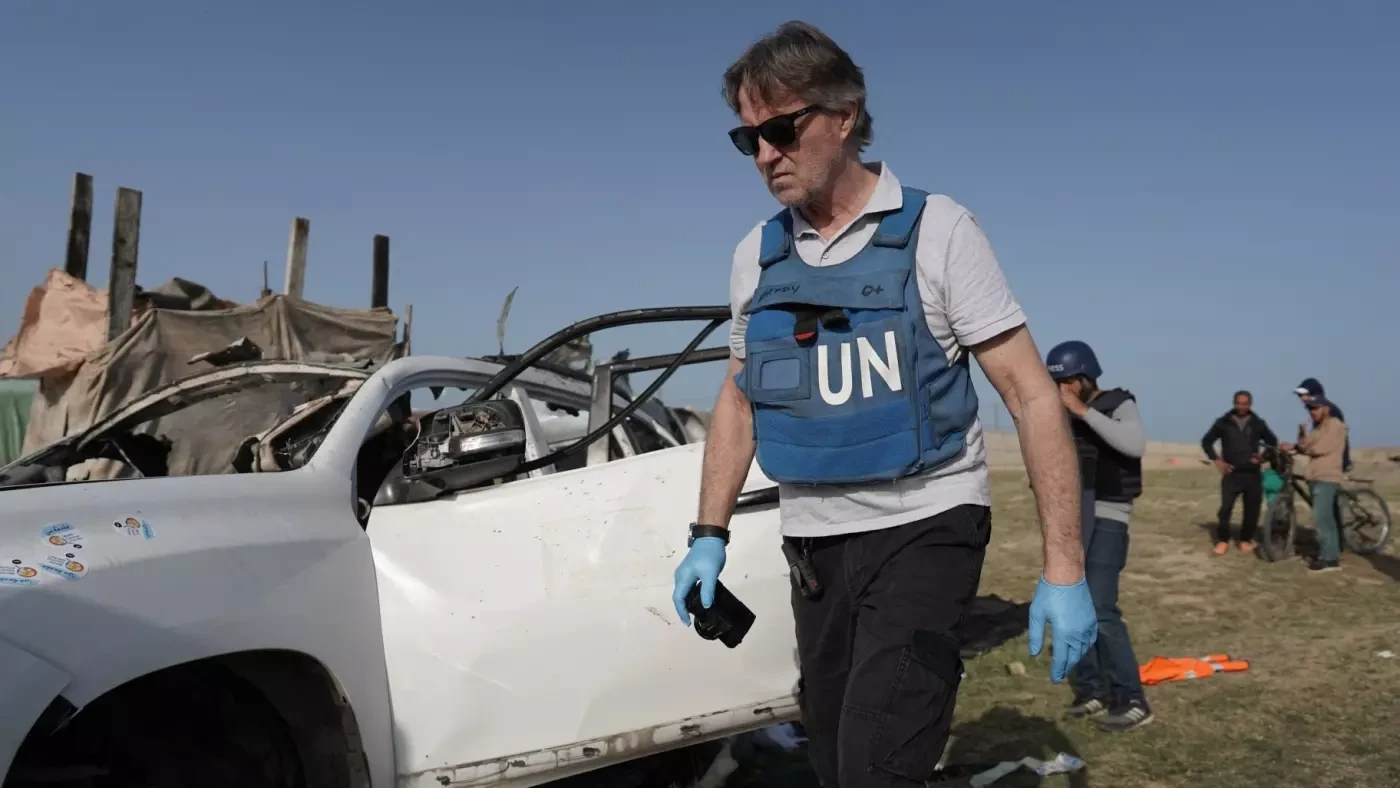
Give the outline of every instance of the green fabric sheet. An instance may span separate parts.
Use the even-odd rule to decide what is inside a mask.
[[[29,419],[31,405],[37,389],[37,381],[21,379],[8,379],[0,378],[0,465],[6,464],[20,457]]]

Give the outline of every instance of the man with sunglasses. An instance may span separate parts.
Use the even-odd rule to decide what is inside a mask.
[[[793,605],[801,676],[799,699],[815,771],[827,788],[918,787],[931,777],[946,744],[961,673],[959,627],[978,586],[990,530],[990,486],[969,356],[975,357],[1015,419],[1043,528],[1045,564],[1031,605],[1030,652],[1040,653],[1047,621],[1053,629],[1052,681],[1060,682],[1096,638],[1096,615],[1084,577],[1077,458],[1061,402],[990,245],[971,213],[947,197],[903,187],[887,165],[860,161],[873,135],[862,72],[839,46],[812,25],[791,21],[751,47],[724,75],[724,98],[743,124],[729,133],[736,148],[753,161],[783,211],[754,228],[736,247],[730,280],[733,321],[729,369],[714,407],[706,445],[697,522],[691,525],[689,551],[675,572],[674,602],[682,622],[690,623],[684,599],[698,583],[707,608],[725,562],[729,517],[755,457],[765,474],[779,484],[784,550],[794,571]]]

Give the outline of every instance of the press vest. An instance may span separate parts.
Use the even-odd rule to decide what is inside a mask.
[[[1113,448],[1096,433],[1088,429],[1089,434],[1097,449],[1097,457],[1094,480],[1095,496],[1097,500],[1125,503],[1135,499],[1142,494],[1142,480],[1141,459],[1127,455]],[[1129,391],[1122,389],[1105,390],[1088,403],[1090,407],[1110,417],[1115,410],[1125,402],[1136,398]]]
[[[1081,489],[1091,491],[1096,489],[1097,470],[1099,450],[1093,430],[1087,424],[1075,418],[1071,423],[1071,433],[1074,439],[1079,463]]]
[[[763,225],[759,280],[747,313],[745,365],[734,380],[751,402],[758,464],[772,480],[795,484],[835,484],[889,481],[930,471],[956,458],[964,449],[966,433],[977,416],[977,400],[965,353],[952,365],[927,326],[915,271],[916,238],[927,192],[904,187],[902,207],[884,214],[871,241],[852,260],[824,267],[806,265],[795,252],[790,212],[784,210]]]

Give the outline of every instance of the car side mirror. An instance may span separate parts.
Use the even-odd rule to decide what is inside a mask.
[[[524,453],[527,432],[522,428],[516,428],[481,434],[453,435],[447,442],[443,453],[449,458],[458,462],[469,462],[477,458],[486,458],[503,452],[513,454]]]
[[[420,417],[418,438],[404,457],[400,473],[392,475],[376,498],[376,503],[405,503],[432,499],[448,493],[466,490],[488,484],[497,478],[508,475],[525,461],[526,435],[523,415],[516,404],[509,400],[488,400],[431,412]]]

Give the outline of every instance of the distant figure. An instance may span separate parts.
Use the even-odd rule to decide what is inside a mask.
[[[1321,572],[1339,569],[1340,537],[1336,512],[1337,494],[1343,480],[1342,459],[1347,441],[1348,426],[1335,414],[1335,408],[1324,397],[1314,396],[1306,401],[1313,424],[1313,429],[1305,434],[1301,425],[1298,445],[1284,444],[1282,449],[1290,451],[1295,449],[1310,458],[1306,471],[1306,477],[1309,483],[1315,524],[1320,545],[1319,555],[1309,565],[1309,570]]]
[[[1315,398],[1325,398],[1325,390],[1322,384],[1315,378],[1310,377],[1303,380],[1294,390],[1294,392],[1307,409],[1309,400]],[[1343,449],[1342,469],[1345,474],[1353,469],[1349,449],[1349,428],[1347,439]],[[1343,422],[1346,421],[1341,409],[1328,399],[1330,410],[1330,415]]]
[[[1089,501],[1082,530],[1086,535],[1086,575],[1098,622],[1098,639],[1069,675],[1074,697],[1066,714],[1072,718],[1084,718],[1107,712],[1100,726],[1110,732],[1127,732],[1152,722],[1155,716],[1146,701],[1128,628],[1118,605],[1120,574],[1126,565],[1129,543],[1129,526],[1135,500],[1143,490],[1141,462],[1147,440],[1133,393],[1121,388],[1102,390],[1097,383],[1103,371],[1090,345],[1071,340],[1053,347],[1047,355],[1047,367],[1059,388],[1061,400],[1070,417],[1071,431],[1079,450],[1084,502]]]
[[[1263,498],[1260,445],[1278,447],[1278,440],[1265,421],[1252,411],[1252,394],[1247,390],[1235,392],[1232,409],[1217,419],[1203,437],[1201,444],[1206,455],[1221,473],[1221,505],[1219,510],[1214,555],[1221,556],[1228,551],[1230,543],[1230,521],[1236,499],[1242,495],[1245,501],[1238,544],[1240,551],[1248,553],[1254,550],[1253,542]],[[1216,453],[1214,445],[1218,440],[1221,445],[1220,455]]]

